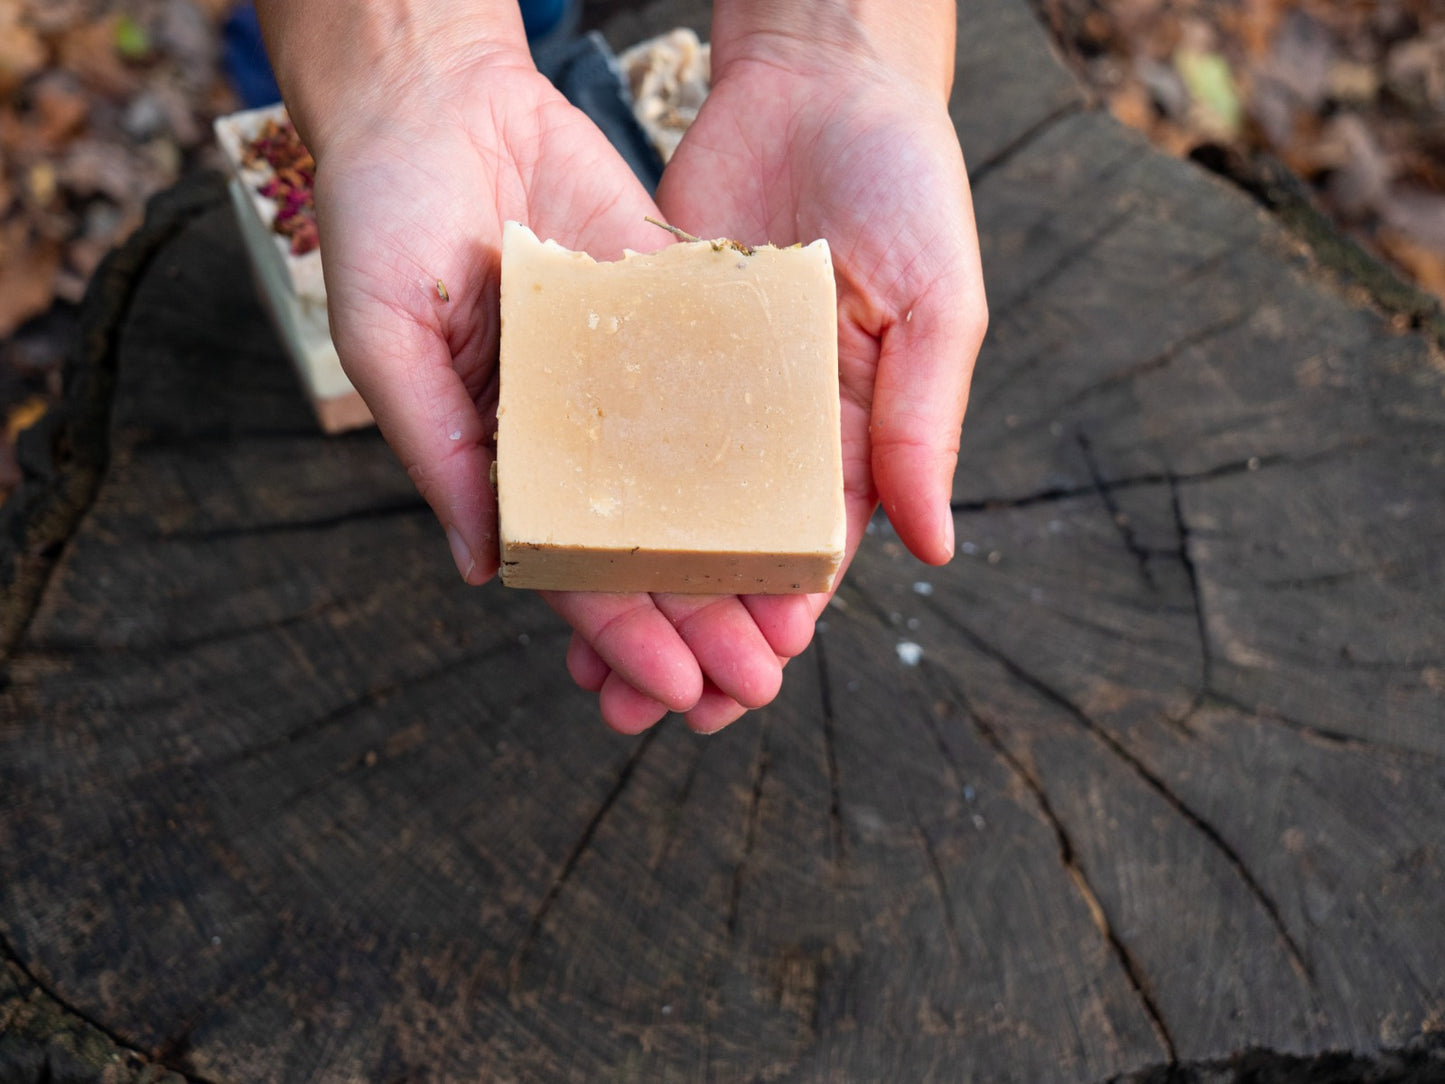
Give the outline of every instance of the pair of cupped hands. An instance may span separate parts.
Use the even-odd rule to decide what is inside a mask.
[[[446,533],[458,569],[469,584],[483,584],[498,568],[496,502],[488,478],[494,456],[501,236],[507,219],[603,260],[660,247],[667,237],[645,219],[658,218],[699,236],[784,245],[827,238],[837,279],[842,440],[847,516],[846,568],[880,499],[901,540],[924,562],[945,563],[955,548],[949,497],[972,367],[987,320],[965,164],[947,111],[948,81],[904,70],[859,45],[763,35],[720,38],[714,28],[712,93],[663,174],[655,203],[599,130],[538,73],[525,49],[443,44],[407,64],[377,70],[369,86],[316,130],[301,130],[317,157],[317,201],[333,336],[347,372]],[[622,732],[640,732],[675,710],[698,732],[714,732],[778,695],[786,662],[806,648],[828,596],[694,596],[549,592],[546,600],[574,629],[566,664],[577,685],[597,693],[604,721]]]

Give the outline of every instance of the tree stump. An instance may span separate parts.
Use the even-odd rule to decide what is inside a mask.
[[[173,191],[97,280],[67,407],[28,443],[32,479],[6,512],[0,754],[0,1079],[263,1081],[923,1080],[1290,1079],[1441,1079],[1445,1059],[1445,371],[1438,348],[1229,184],[1159,154],[1083,103],[1022,0],[985,0],[962,18],[955,114],[974,175],[993,321],[974,387],[955,496],[959,558],[942,570],[908,558],[881,519],[777,704],[706,740],[671,721],[635,740],[608,734],[562,669],[567,630],[529,593],[461,585],[431,516],[376,433],[321,438],[246,280],[237,229],[214,179]],[[706,11],[668,0],[614,20],[614,46]]]

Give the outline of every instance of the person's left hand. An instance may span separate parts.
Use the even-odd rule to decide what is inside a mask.
[[[656,199],[670,222],[698,236],[783,245],[826,237],[831,247],[838,289],[840,392],[847,519],[846,568],[880,499],[901,540],[922,560],[939,565],[953,557],[952,480],[972,369],[988,321],[966,170],[943,96],[844,59],[831,70],[817,58],[795,66],[746,57],[735,47],[732,57],[714,52],[714,84],[710,96],[665,171]],[[744,603],[759,627],[773,630],[780,661],[804,649],[828,596],[745,596]],[[687,718],[695,730],[714,731],[744,713],[740,702],[711,686]],[[568,665],[578,683],[594,689],[619,680],[583,639],[574,636]],[[680,596],[660,596],[657,603],[680,626],[678,611],[707,604]]]

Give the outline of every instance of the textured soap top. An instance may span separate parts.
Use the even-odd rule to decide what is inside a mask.
[[[501,360],[497,469],[504,581],[513,585],[608,590],[790,591],[826,589],[842,556],[844,532],[836,342],[836,299],[827,242],[786,249],[707,241],[680,243],[608,263],[541,240],[521,224],[507,223],[503,244]]]

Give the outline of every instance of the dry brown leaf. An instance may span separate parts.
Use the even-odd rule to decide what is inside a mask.
[[[1269,52],[1286,8],[1292,6],[1285,0],[1244,0],[1237,7],[1224,9],[1220,13],[1220,22],[1231,35],[1238,40],[1246,57],[1256,59],[1266,56]]]
[[[1156,114],[1152,98],[1148,90],[1139,82],[1129,81],[1118,88],[1108,99],[1108,107],[1111,114],[1123,124],[1145,133],[1150,131],[1156,118]]]
[[[1388,85],[1395,94],[1416,107],[1445,112],[1445,25],[1440,25],[1429,35],[1400,43],[1390,51],[1386,68]]]
[[[61,71],[50,71],[35,80],[28,89],[30,108],[25,118],[28,135],[43,149],[51,151],[76,134],[85,123],[89,110],[89,102],[75,75]]]
[[[117,12],[99,20],[74,26],[58,38],[58,55],[61,66],[79,77],[88,87],[104,96],[119,100],[127,98],[141,86],[141,77],[118,56],[115,46],[117,30],[123,16]]]
[[[21,432],[38,422],[47,411],[47,400],[36,394],[11,407],[7,413],[4,428],[4,435],[6,439],[13,442]]]
[[[1445,302],[1445,251],[1425,245],[1392,229],[1386,228],[1378,232],[1377,240],[1383,250],[1400,265],[1424,288]]]
[[[0,9],[0,98],[14,93],[26,79],[41,69],[48,57],[46,49],[38,34],[15,15],[7,16],[3,13],[6,9]]]
[[[1336,48],[1333,36],[1324,24],[1299,11],[1292,11],[1281,23],[1268,56],[1261,69],[1292,93],[1295,106],[1314,112],[1322,106],[1328,93],[1331,64],[1335,61]]]
[[[25,224],[21,222],[6,223],[7,259],[0,266],[0,339],[7,338],[27,319],[45,310],[52,301],[54,276],[61,263],[62,245],[46,238],[24,238]]]
[[[1378,209],[1383,223],[1397,232],[1437,251],[1445,252],[1445,194],[1416,188],[1402,184],[1393,185]]]
[[[1381,148],[1368,124],[1357,114],[1345,113],[1332,118],[1324,129],[1323,138],[1336,147],[1333,153],[1338,161],[1329,179],[1327,193],[1335,208],[1349,218],[1362,219],[1374,212],[1385,198],[1394,175],[1394,165],[1389,155]]]
[[[24,5],[28,19],[38,32],[45,36],[53,37],[76,25],[83,19],[91,15],[93,6],[88,0],[41,0],[41,2],[32,2]]]
[[[93,137],[85,137],[72,142],[59,164],[59,179],[66,190],[82,198],[103,195],[120,205],[145,196],[144,185],[138,175],[138,164],[123,145]]]

